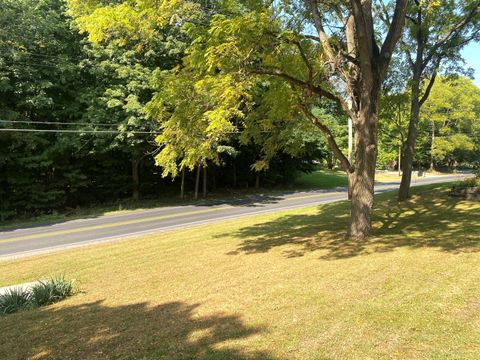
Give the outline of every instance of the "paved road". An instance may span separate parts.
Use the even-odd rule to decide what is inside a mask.
[[[29,255],[93,243],[160,231],[213,222],[226,219],[236,218],[247,215],[259,214],[332,202],[346,199],[346,188],[337,188],[336,189],[286,193],[284,194],[258,196],[240,200],[212,202],[206,205],[190,205],[158,208],[115,215],[102,216],[94,218],[67,221],[50,225],[26,228],[0,232],[0,260]],[[453,175],[452,176],[430,177],[413,180],[413,185],[422,185],[435,183],[448,182],[460,179],[464,175]],[[376,186],[376,193],[398,189],[398,182],[380,184]]]

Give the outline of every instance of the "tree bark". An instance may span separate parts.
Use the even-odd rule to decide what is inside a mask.
[[[207,166],[205,165],[203,165],[203,198],[206,198],[207,194]]]
[[[420,94],[421,73],[420,66],[414,70],[414,75],[411,88],[412,95],[411,104],[411,111],[408,130],[408,133],[404,149],[403,160],[403,170],[401,182],[398,197],[398,201],[405,201],[409,196],[412,172],[413,168],[413,159],[419,119],[420,109],[420,102],[419,98]]]
[[[140,161],[136,159],[131,160],[132,170],[132,186],[133,184],[132,191],[132,199],[137,202],[140,198],[140,186],[139,167]]]
[[[185,183],[185,168],[182,169],[181,179],[180,196],[181,199],[184,199],[185,195],[184,193]]]
[[[199,188],[200,176],[201,167],[200,165],[198,166],[197,167],[196,179],[195,184],[194,199],[197,200],[198,198],[198,192]]]
[[[380,84],[376,89],[372,89],[371,96],[361,108],[356,123],[356,129],[357,133],[356,140],[355,165],[355,171],[350,175],[351,179],[351,217],[349,233],[350,238],[362,240],[370,235],[372,228],[372,220],[374,200],[374,186],[375,170],[377,155],[377,137],[378,109],[378,100],[380,92]]]
[[[260,187],[260,177],[258,173],[256,175],[255,185],[255,189],[257,189],[257,191]]]
[[[332,154],[328,154],[326,159],[327,161],[327,167],[330,171],[331,170],[334,168],[334,155]]]

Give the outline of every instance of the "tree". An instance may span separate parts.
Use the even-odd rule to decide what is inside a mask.
[[[234,116],[228,112],[235,108],[225,97],[229,95],[222,92],[227,85],[223,83],[196,79],[194,74],[189,74],[176,71],[159,73],[157,78],[159,90],[149,105],[149,114],[160,121],[162,133],[155,139],[162,149],[155,157],[156,164],[163,167],[162,175],[176,177],[180,170],[183,174],[186,169],[192,170],[197,167],[197,173],[195,187],[195,199],[198,195],[200,168],[206,173],[206,168],[209,161],[219,164],[219,153],[231,151],[225,143],[236,128],[229,122],[224,119]],[[220,97],[223,101],[223,107],[215,106]],[[204,180],[204,196],[206,191],[206,174]],[[235,94],[230,94],[232,101],[236,100]]]
[[[402,30],[407,4],[406,0],[395,1],[391,24],[384,32],[375,26],[372,13],[373,5],[371,1],[329,2],[311,0],[296,2],[264,2],[248,3],[232,7],[213,16],[208,29],[189,49],[184,71],[196,71],[206,78],[220,79],[226,77],[234,79],[226,90],[246,89],[239,94],[236,109],[242,113],[243,127],[248,128],[250,116],[245,115],[244,109],[256,109],[251,102],[251,89],[264,86],[268,89],[277,89],[282,108],[288,107],[288,113],[295,113],[313,124],[325,135],[331,149],[349,176],[352,193],[352,207],[349,233],[352,238],[363,239],[370,233],[374,191],[374,179],[377,154],[377,136],[380,90],[393,52]],[[356,146],[355,163],[351,164],[341,150],[331,130],[312,111],[321,99],[325,99],[339,106],[345,114],[353,119],[356,132]],[[383,35],[384,40],[380,45],[378,38]],[[267,124],[272,117],[264,119]],[[314,29],[314,33],[309,33],[308,29]]]
[[[432,129],[431,135],[431,163],[438,167],[447,167],[451,169],[455,163],[468,162],[473,160],[479,149],[480,141],[480,89],[473,84],[469,79],[462,77],[439,78],[432,88],[429,98],[422,107],[421,120],[430,124]]]
[[[409,93],[396,93],[383,96],[381,100],[382,102],[379,125],[379,164],[388,168],[395,163],[400,175],[402,152],[405,144],[408,125],[408,121],[410,112],[409,105]]]
[[[90,105],[85,113],[85,121],[100,120],[104,123],[110,123],[120,131],[116,137],[94,138],[95,148],[102,150],[119,149],[129,155],[131,164],[132,186],[132,194],[134,201],[140,198],[140,169],[142,160],[155,149],[154,137],[158,127],[156,123],[148,120],[145,108],[146,104],[150,101],[154,91],[151,85],[152,72],[159,67],[167,69],[176,65],[181,57],[184,45],[172,30],[167,27],[163,19],[144,7],[142,2],[135,4],[127,1],[116,3],[105,3],[101,1],[85,1],[69,0],[69,14],[74,18],[76,26],[80,32],[88,35],[89,42],[84,46],[89,58],[83,65],[88,69],[95,80],[92,86]],[[168,36],[164,37],[164,31]]]
[[[459,52],[468,42],[478,38],[480,31],[478,23],[480,19],[480,0],[460,1],[451,0],[427,1],[413,0],[409,6],[407,16],[408,21],[401,45],[410,68],[411,76],[410,84],[411,94],[411,112],[407,137],[403,157],[403,171],[399,194],[399,200],[404,200],[409,197],[409,192],[417,131],[421,108],[427,99],[434,83],[439,70],[452,71],[461,59]],[[383,5],[383,19],[387,25],[392,22],[387,13],[387,6]]]
[[[2,152],[0,159],[0,219],[21,214],[27,211],[47,210],[66,204],[69,195],[85,187],[88,181],[82,170],[74,166],[79,154],[72,151],[72,144],[78,144],[78,136],[64,133],[22,132],[32,127],[39,131],[45,128],[44,122],[67,122],[76,120],[75,115],[81,106],[75,101],[81,88],[80,69],[77,64],[81,51],[78,35],[70,30],[66,18],[62,12],[62,2],[57,0],[0,0],[0,126],[11,129],[21,128],[20,131],[1,131],[0,136],[0,148]]]

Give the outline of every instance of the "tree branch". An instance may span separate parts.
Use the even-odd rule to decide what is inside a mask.
[[[470,23],[477,14],[478,16],[478,11],[480,7],[480,1],[473,8],[467,16],[462,18],[462,20],[458,23],[441,39],[439,39],[431,49],[424,62],[425,65],[428,64],[435,55],[438,49],[450,40],[459,35],[462,30]]]
[[[309,77],[309,84],[312,84],[313,78],[314,73],[313,68],[306,55],[299,41],[293,41],[294,45],[295,44],[299,51],[302,59],[308,69]]]
[[[380,55],[380,66],[382,75],[386,71],[394,50],[396,44],[400,38],[404,24],[408,1],[409,0],[397,0],[392,20],[387,35],[381,48]]]
[[[253,74],[262,75],[268,75],[278,77],[288,81],[293,84],[301,87],[305,89],[313,92],[321,97],[324,97],[338,104],[344,111],[347,115],[353,119],[355,117],[353,113],[350,109],[347,103],[339,96],[331,92],[320,87],[294,77],[288,74],[284,73],[277,70],[269,70],[264,69],[260,70],[250,70],[249,72]]]
[[[420,106],[422,106],[424,102],[428,99],[430,93],[433,86],[434,85],[437,74],[437,69],[435,68],[427,86],[425,92],[419,102]]]
[[[343,169],[348,173],[353,173],[355,170],[347,158],[342,152],[339,147],[332,133],[328,127],[324,124],[314,115],[311,112],[305,104],[301,101],[299,101],[299,105],[302,111],[309,121],[321,130],[325,137],[330,148],[341,164]]]
[[[373,51],[372,30],[367,23],[364,14],[364,10],[362,4],[360,0],[350,0],[355,26],[357,37],[358,50],[360,61],[360,66],[363,72],[367,78],[371,77],[372,69]]]
[[[336,61],[336,56],[335,58],[334,52],[329,42],[329,38],[328,37],[324,30],[320,14],[318,10],[318,5],[317,0],[307,0],[308,5],[312,14],[313,22],[318,34],[319,39],[326,54],[333,67]]]

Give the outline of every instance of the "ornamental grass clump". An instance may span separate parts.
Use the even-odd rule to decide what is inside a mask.
[[[17,287],[8,290],[8,291],[0,295],[0,314],[10,314],[25,309],[29,307],[31,303],[31,293],[27,291],[21,287]]]
[[[37,307],[52,304],[56,302],[60,301],[69,296],[73,295],[73,281],[68,280],[63,276],[58,276],[47,281],[40,281],[39,283],[32,287],[31,292],[32,297],[31,301],[33,305]]]
[[[3,315],[14,313],[21,310],[30,309],[55,303],[60,301],[74,294],[74,282],[65,278],[62,274],[61,276],[53,277],[46,281],[41,281],[30,288],[17,287],[10,289],[5,293],[0,295],[0,314]]]

